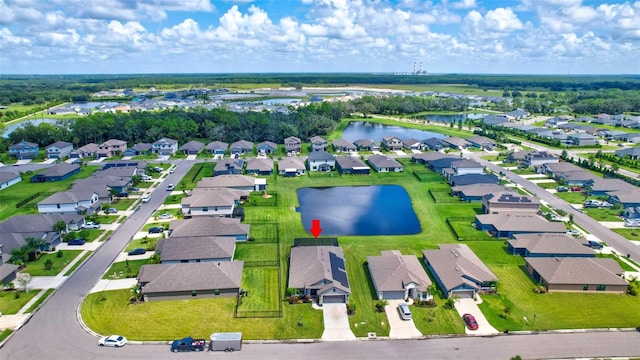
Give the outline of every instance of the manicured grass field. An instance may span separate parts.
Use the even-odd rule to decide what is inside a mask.
[[[110,204],[110,208],[111,207],[118,209],[119,211],[123,211],[128,209],[136,200],[134,199],[119,199],[118,202]]]
[[[28,273],[32,276],[55,276],[83,251],[79,250],[62,250],[63,257],[58,258],[56,253],[47,253],[40,256],[36,261],[29,262],[25,263],[26,267],[22,272]],[[45,270],[45,263],[48,259],[52,260],[52,266],[51,270]]]
[[[157,239],[158,238],[153,238],[147,237],[149,238],[134,239],[129,242],[124,251],[127,252],[132,250],[136,248],[144,248],[148,251],[150,251],[155,250],[155,246]]]
[[[586,208],[584,210],[588,215],[596,220],[601,221],[625,221],[619,217],[621,210],[604,209]]]
[[[246,290],[248,296],[242,298],[238,311],[275,311],[279,309],[279,305],[280,299],[278,286],[272,286],[278,283],[278,267],[245,267],[243,271],[242,284],[242,288]]]
[[[105,279],[114,280],[117,279],[132,278],[137,276],[142,265],[148,264],[149,259],[141,259],[139,260],[130,260],[113,263],[112,265],[102,278]]]
[[[0,291],[0,312],[4,315],[16,314],[20,309],[36,295],[38,294],[39,290],[30,290],[28,294],[21,290],[16,290],[12,291]],[[17,299],[16,296],[17,293],[19,296]],[[14,285],[18,286],[17,283]]]
[[[278,248],[278,244],[274,243],[259,243],[248,242],[244,243],[238,243],[236,246],[236,250],[234,256],[234,260],[255,261],[277,261],[278,259],[277,252]]]
[[[168,205],[173,204],[180,204],[182,199],[186,197],[187,196],[183,194],[179,194],[175,195],[173,194],[171,195],[170,195],[165,199],[164,204]]]
[[[197,183],[202,177],[209,176],[213,176],[213,170],[215,167],[215,162],[208,162],[204,163],[200,163],[196,164],[188,171],[180,182],[178,188],[182,190],[182,183],[185,189],[190,190],[194,188]]]
[[[630,240],[640,241],[640,228],[619,228],[615,229],[610,229],[613,231]]]
[[[86,218],[86,221],[92,221],[97,222],[103,224],[111,224],[115,222],[118,218],[119,217],[116,213],[116,215],[109,215],[91,216]]]
[[[278,223],[259,223],[257,224],[251,224],[249,232],[249,237],[252,241],[259,242],[277,242],[278,236]]]
[[[555,194],[558,197],[564,200],[570,204],[582,204],[585,200],[585,199],[584,195],[580,192],[574,192],[568,191],[570,192],[559,192]],[[596,199],[596,197],[594,196],[590,196],[586,199]]]
[[[30,201],[28,205],[20,208],[16,208],[16,204],[25,199],[39,192],[52,193],[68,190],[74,181],[88,177],[95,172],[98,168],[94,166],[83,166],[79,173],[65,180],[57,182],[31,183],[30,178],[38,172],[22,175],[22,181],[6,189],[0,190],[0,221],[4,220],[16,214],[33,214],[37,213],[37,207],[34,206],[39,202],[43,200],[50,195],[42,195]]]

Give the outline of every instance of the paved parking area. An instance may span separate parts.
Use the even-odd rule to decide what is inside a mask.
[[[473,299],[469,298],[460,298],[455,302],[455,307],[458,312],[460,316],[460,320],[462,323],[462,314],[472,314],[475,318],[478,324],[478,330],[469,330],[465,325],[465,333],[471,335],[485,335],[498,334],[499,332],[494,328],[490,325],[488,321],[480,310],[476,303]]]
[[[397,307],[400,303],[407,303],[403,300],[388,300],[389,304],[385,306],[385,310],[390,328],[389,338],[398,339],[406,339],[422,337],[421,333],[415,326],[413,320],[402,320],[399,315]]]
[[[348,317],[346,304],[323,304],[322,308],[323,312],[324,326],[324,331],[321,339],[325,341],[338,341],[355,340],[356,338],[350,328]]]

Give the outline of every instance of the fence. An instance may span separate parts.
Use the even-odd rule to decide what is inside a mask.
[[[432,173],[430,172],[418,172],[414,170],[413,169],[412,173],[417,179],[418,181],[423,182],[427,182],[431,180],[430,178],[431,178]]]
[[[478,230],[474,229],[473,233],[477,234],[469,234],[460,232],[453,223],[465,223],[469,226],[476,219],[473,217],[448,217],[444,220],[447,226],[452,233],[455,239],[459,241],[468,241],[491,240],[496,240],[485,233]]]
[[[279,258],[278,260],[255,261],[244,261],[244,267],[278,267],[280,264]]]
[[[41,196],[49,196],[55,193],[51,192],[38,192],[22,200],[15,205],[16,208],[21,208],[28,204],[35,199]]]
[[[436,203],[456,203],[460,202],[460,199],[456,197],[450,195],[451,192],[450,189],[429,189],[428,192],[431,197],[434,201]],[[446,196],[442,196],[441,194],[446,194]]]
[[[302,246],[338,246],[338,238],[295,238],[293,247]]]

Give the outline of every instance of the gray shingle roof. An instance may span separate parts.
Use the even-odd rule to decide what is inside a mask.
[[[403,166],[398,162],[394,159],[386,156],[384,155],[372,155],[367,159],[369,163],[378,168],[402,168]]]
[[[244,262],[240,261],[225,261],[218,263],[209,262],[197,263],[161,264],[143,265],[140,270],[138,277],[140,283],[147,283],[143,287],[142,292],[148,294],[153,293],[223,289],[230,289],[239,288],[241,284]]]
[[[247,171],[271,171],[274,169],[273,160],[268,158],[252,158],[247,161],[246,170]]]
[[[208,217],[199,217],[186,220],[174,220],[170,221],[171,237],[186,237],[209,236],[223,236],[248,235],[249,229],[249,224],[240,224],[240,219],[232,218]]]
[[[409,283],[417,283],[419,291],[425,291],[432,283],[418,259],[415,255],[403,255],[398,251],[382,251],[380,256],[367,256],[368,266],[375,286],[378,291],[403,291]]]
[[[360,158],[352,156],[339,156],[335,158],[340,167],[343,169],[364,168],[369,169],[369,168]]]
[[[20,174],[7,171],[0,171],[0,183],[4,183],[21,177]]]
[[[477,289],[478,287],[477,283],[498,281],[498,279],[491,271],[475,254],[466,244],[440,244],[438,250],[423,250],[423,255],[437,274],[440,279],[448,291],[464,284]]]
[[[161,261],[201,260],[210,259],[222,259],[224,258],[233,259],[236,243],[235,239],[228,237],[172,237],[158,240],[156,246],[156,252],[161,253]]]
[[[536,272],[550,284],[573,284],[626,285],[626,281],[619,276],[623,272],[619,265],[614,259],[606,258],[574,258],[570,257],[556,258],[544,258],[528,257],[524,260],[534,268]]]
[[[62,148],[68,147],[73,145],[73,144],[68,142],[62,141],[57,141],[52,144],[48,145],[47,148],[51,147]]]
[[[190,196],[181,199],[181,206],[198,207],[204,207],[208,206],[215,207],[217,206],[224,207],[228,206],[233,207],[240,199],[244,195],[243,191],[226,188],[194,188]]]
[[[515,234],[513,239],[507,241],[513,248],[525,248],[529,253],[540,254],[562,254],[585,255],[590,255],[595,256],[595,251],[585,246],[578,240],[571,236],[565,234],[549,233],[540,233],[536,234]]]
[[[77,203],[81,201],[89,201],[93,195],[94,191],[87,189],[73,188],[69,191],[59,192],[55,193],[41,201],[37,204],[60,204]]]
[[[213,188],[252,187],[255,185],[255,178],[250,176],[242,175],[220,175],[213,177],[204,177],[200,180],[196,186],[196,188]]]
[[[323,150],[319,151],[316,151],[309,153],[308,158],[310,160],[314,160],[325,161],[334,160],[335,158],[333,155]]]
[[[466,196],[481,196],[492,193],[506,190],[509,189],[501,185],[495,184],[473,184],[469,185],[456,186],[452,187],[452,191],[456,193],[460,193]]]
[[[562,222],[550,222],[538,215],[532,214],[515,214],[501,213],[499,214],[492,214],[476,215],[477,219],[483,224],[492,224],[498,231],[505,232],[509,231],[538,232],[566,233],[566,228]]]
[[[284,170],[285,169],[291,169],[302,170],[306,169],[306,168],[303,161],[299,158],[295,157],[288,157],[282,159],[278,161],[278,167],[280,171]]]
[[[198,152],[202,150],[203,149],[205,145],[202,143],[198,141],[189,141],[181,146],[179,150],[192,152],[194,151]]]
[[[80,166],[76,164],[60,163],[53,166],[47,169],[39,175],[49,177],[53,177],[65,175],[73,171],[80,169]]]
[[[340,289],[347,293],[350,293],[349,284],[343,285],[338,279],[340,274],[333,274],[333,270],[331,265],[331,254],[344,261],[344,256],[341,248],[336,246],[300,246],[291,248],[288,288],[305,289],[315,288],[321,291],[331,287],[335,287]],[[341,270],[346,272],[346,268]]]
[[[221,149],[225,150],[228,148],[229,144],[224,142],[218,141],[213,141],[206,145],[206,149],[208,150],[212,150]]]
[[[231,149],[237,149],[252,150],[254,145],[253,142],[252,142],[245,140],[238,140],[240,141],[233,142],[230,146]]]

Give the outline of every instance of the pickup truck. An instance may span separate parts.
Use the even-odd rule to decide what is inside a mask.
[[[206,342],[205,339],[195,339],[191,337],[185,337],[185,338],[173,341],[171,347],[171,352],[181,352],[200,351],[204,351]]]
[[[86,229],[99,229],[101,226],[101,224],[96,222],[87,222],[81,226],[81,228]]]

